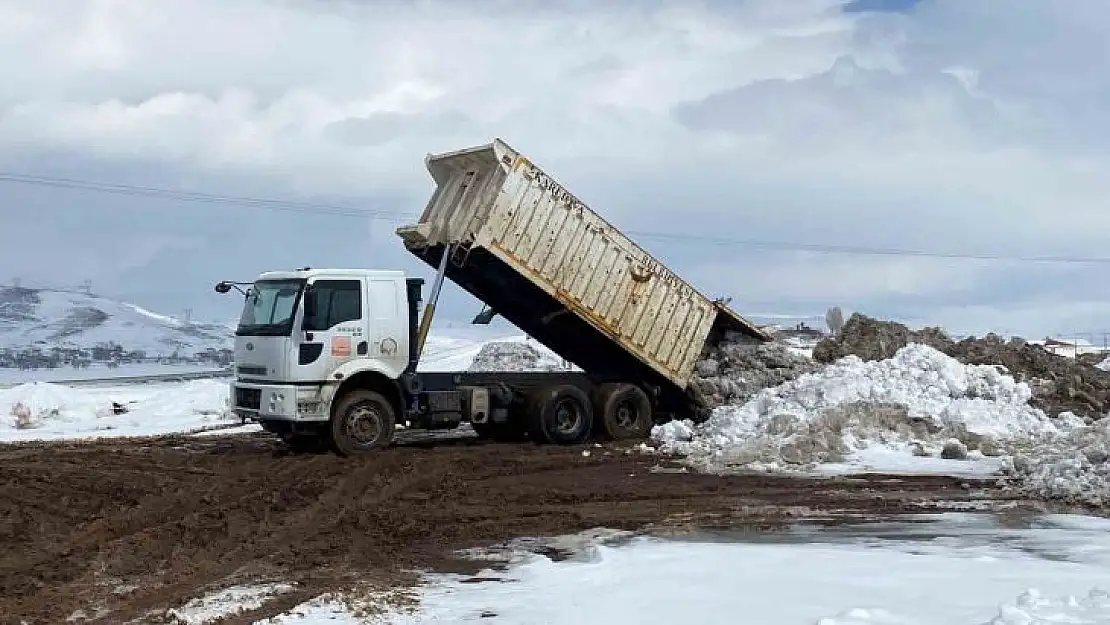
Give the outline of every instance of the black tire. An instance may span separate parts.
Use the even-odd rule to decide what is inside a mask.
[[[534,442],[567,445],[582,443],[590,437],[593,427],[594,416],[592,404],[584,391],[573,385],[557,385],[536,390],[531,399],[531,409],[528,415],[529,433]]]
[[[357,390],[349,393],[341,398],[334,407],[329,430],[332,446],[340,456],[353,456],[373,453],[389,446],[393,440],[396,424],[395,408],[387,398],[380,393],[369,390]]]
[[[637,385],[625,383],[605,383],[598,388],[595,394],[597,416],[596,433],[598,437],[608,440],[620,440],[643,439],[648,437],[654,424],[654,416],[651,402],[647,394]]]

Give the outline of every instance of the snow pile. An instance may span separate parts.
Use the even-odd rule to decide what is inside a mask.
[[[835,338],[822,340],[813,350],[813,359],[826,364],[851,354],[866,360],[880,360],[892,357],[897,350],[912,342],[929,345],[966,364],[1001,365],[1019,381],[1028,382],[1034,391],[1033,405],[1053,416],[1067,411],[1089,419],[1099,419],[1110,410],[1110,374],[1082,358],[1071,358],[1048,351],[1043,346],[1015,338],[1007,340],[991,333],[981,339],[973,337],[955,342],[939,328],[929,327],[916,331],[896,322],[881,321],[855,313]]]
[[[1110,357],[1107,357],[1095,365],[1094,366],[1098,369],[1105,371],[1110,372]]]
[[[31,383],[0,390],[0,440],[24,440],[64,438],[76,436],[141,436],[200,430],[239,423],[230,416],[228,405],[228,386],[226,382],[208,379],[172,384],[107,388],[76,388],[46,383]]]
[[[567,369],[562,360],[550,350],[538,348],[532,344],[519,341],[492,341],[484,344],[469,366],[469,371],[476,372],[558,371]]]
[[[1020,480],[1024,492],[1034,496],[1105,507],[1110,501],[1110,425],[1104,420],[1089,426],[1079,425],[1055,437],[1019,448],[1006,470]]]
[[[988,625],[1033,625],[1057,623],[1090,624],[1101,624],[1110,623],[1110,593],[1098,588],[1091,590],[1086,596],[1048,597],[1036,589],[1030,589],[1021,594],[1014,604],[1001,606],[996,617],[991,620]]]
[[[730,332],[717,344],[708,346],[697,363],[690,387],[693,396],[701,405],[709,409],[728,404],[742,403],[763,389],[779,385],[815,369],[816,363],[785,342],[764,343]]]
[[[911,344],[898,350],[890,360],[865,361],[852,354],[823,369],[761,391],[744,404],[718,407],[706,423],[673,422],[654,428],[651,436],[663,452],[684,455],[691,464],[708,471],[724,470],[731,466],[771,469],[791,467],[811,467],[819,463],[840,462],[857,452],[876,446],[899,453],[957,458],[1001,455],[1016,441],[1039,441],[1060,432],[1057,424],[1075,426],[1075,419],[1050,420],[1042,411],[1029,405],[1032,389],[991,366],[963,364],[924,344]]]

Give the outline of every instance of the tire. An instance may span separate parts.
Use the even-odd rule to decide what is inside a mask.
[[[354,456],[374,453],[389,446],[393,440],[396,424],[396,412],[394,407],[385,396],[375,391],[367,390],[357,390],[344,395],[334,407],[329,429],[333,449],[341,456]]]
[[[570,445],[584,442],[589,438],[593,428],[594,417],[592,404],[587,394],[574,385],[557,385],[537,390],[530,401],[531,408],[528,414],[529,434],[534,441],[541,444],[546,443],[561,445]]]
[[[599,438],[614,440],[644,439],[648,437],[654,424],[654,416],[651,402],[647,394],[637,385],[626,383],[605,383],[600,386],[595,394],[596,409],[598,413],[596,431]]]

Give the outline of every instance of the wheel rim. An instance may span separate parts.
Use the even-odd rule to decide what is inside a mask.
[[[620,428],[630,429],[634,428],[638,422],[640,417],[640,412],[635,402],[629,399],[618,402],[614,414],[614,421]]]
[[[363,447],[373,445],[381,437],[383,430],[383,419],[379,407],[373,402],[362,402],[352,406],[348,413],[345,422],[345,430],[348,437],[355,445]]]
[[[578,404],[573,400],[568,398],[559,401],[555,407],[555,428],[558,433],[564,435],[572,434],[579,429],[582,418],[582,411]]]

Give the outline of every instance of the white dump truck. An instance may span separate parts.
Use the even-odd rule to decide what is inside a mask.
[[[392,270],[307,268],[263,273],[252,282],[220,282],[217,292],[243,291],[245,303],[235,337],[235,374],[230,397],[240,418],[257,422],[295,447],[327,441],[341,455],[370,453],[391,443],[397,424],[412,429],[451,429],[468,422],[479,436],[505,441],[530,439],[540,443],[575,444],[592,437],[622,439],[646,437],[655,423],[678,417],[695,417],[700,409],[687,387],[704,346],[731,331],[770,341],[761,329],[685,282],[503,141],[425,158],[436,189],[417,223],[396,230],[408,250],[437,270],[427,305],[422,307],[423,279]],[[582,370],[553,372],[420,372],[418,366],[444,279],[453,281],[485,304],[474,323],[485,323],[498,314]]]

